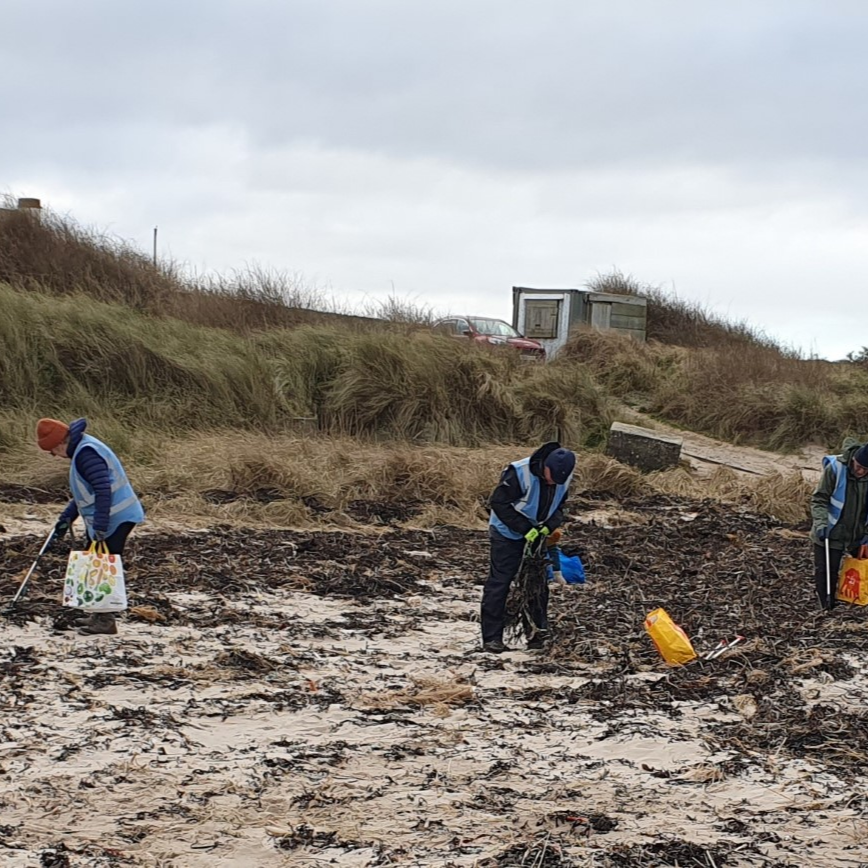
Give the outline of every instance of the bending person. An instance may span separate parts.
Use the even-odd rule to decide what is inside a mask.
[[[55,524],[54,539],[60,539],[68,532],[72,523],[80,516],[85,524],[88,546],[93,542],[104,543],[110,554],[122,555],[128,535],[145,517],[144,510],[128,479],[121,463],[115,454],[105,443],[85,433],[87,421],[79,418],[68,425],[57,420],[44,418],[37,423],[37,441],[40,448],[56,456],[70,460],[70,484],[72,499]],[[82,634],[117,634],[115,612],[95,612],[85,617],[78,625]]]

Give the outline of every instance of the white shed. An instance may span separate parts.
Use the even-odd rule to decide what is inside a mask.
[[[644,341],[646,332],[647,300],[637,296],[593,292],[585,289],[543,289],[513,286],[513,325],[521,334],[539,341],[545,347],[548,359],[554,357],[567,341],[571,329],[583,325],[602,330],[611,330]]]

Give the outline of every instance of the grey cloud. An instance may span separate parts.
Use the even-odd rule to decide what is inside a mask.
[[[5,69],[28,69],[28,74],[0,91],[4,117],[69,126],[104,121],[197,126],[216,118],[245,130],[256,148],[310,141],[332,148],[373,151],[398,157],[435,156],[460,164],[545,169],[628,163],[758,163],[794,159],[861,161],[868,123],[862,110],[868,86],[865,51],[868,11],[853,3],[702,4],[678,2],[596,4],[557,0],[535,4],[488,0],[461,3],[341,2],[163,3],[148,4],[42,2],[39,29],[33,28],[33,5],[14,1],[4,12],[9,38],[3,52]],[[41,62],[29,64],[24,56],[39,41]]]
[[[868,9],[862,2],[755,2],[518,0],[279,0],[119,3],[115,0],[5,0],[0,9],[0,117],[5,135],[0,136],[0,187],[43,197],[63,210],[148,245],[153,224],[160,223],[162,249],[197,267],[229,268],[253,259],[297,270],[352,295],[409,293],[439,306],[507,316],[512,283],[574,285],[615,265],[653,283],[662,283],[809,346],[812,322],[831,352],[847,339],[846,298],[866,270],[866,114]],[[821,291],[827,319],[810,316]],[[794,312],[787,323],[776,314],[783,299]]]

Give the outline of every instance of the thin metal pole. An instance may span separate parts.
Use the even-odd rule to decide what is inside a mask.
[[[825,550],[826,572],[826,586],[827,594],[826,607],[830,609],[832,601],[831,596],[831,579],[830,560],[829,541],[827,536],[825,540]]]
[[[157,242],[158,228],[159,227],[155,226],[153,232],[153,263],[156,268],[157,262]]]
[[[4,613],[8,613],[12,610],[24,591],[41,558],[51,544],[54,537],[54,529],[52,529],[42,546],[33,563],[25,576],[13,598],[4,611]]]

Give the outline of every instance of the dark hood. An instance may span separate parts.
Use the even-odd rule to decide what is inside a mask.
[[[552,441],[544,444],[535,451],[530,457],[529,466],[532,474],[540,479],[544,479],[544,464],[547,457],[557,449],[561,448],[560,443],[556,441]]]
[[[79,418],[70,423],[69,428],[69,441],[66,455],[71,459],[75,452],[78,447],[87,426],[87,421],[83,418]]]

